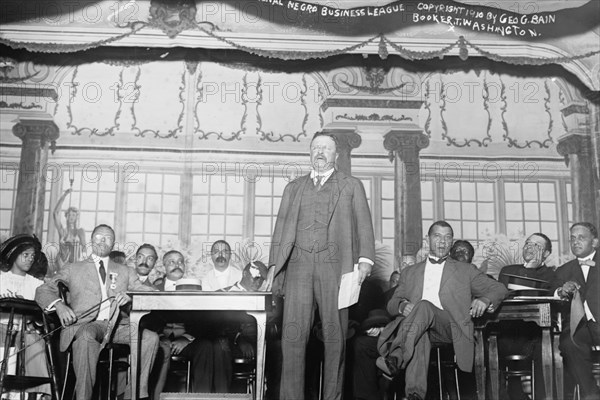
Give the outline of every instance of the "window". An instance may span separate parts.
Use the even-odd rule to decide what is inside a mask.
[[[244,181],[237,175],[196,175],[193,179],[192,212],[191,223],[191,240],[192,246],[211,244],[215,241],[221,239],[228,241],[234,251],[242,243],[243,229],[244,199]]]
[[[478,242],[492,235],[496,232],[495,216],[494,211],[495,206],[494,195],[494,187],[493,183],[483,182],[443,182],[444,219],[452,225],[455,239],[461,239],[470,241],[475,248]]]
[[[505,194],[505,204],[507,235],[511,239],[525,236],[537,232],[541,232],[545,234],[556,244],[558,240],[558,222],[556,194],[556,184],[553,182],[526,182],[520,183],[504,182]]]
[[[395,201],[394,203],[395,195],[395,185],[393,179],[382,179],[381,184],[381,213],[382,223],[381,225],[382,229],[381,236],[383,244],[387,245],[392,249],[394,249],[394,255],[396,253],[394,248],[395,232]]]
[[[12,229],[12,220],[17,187],[17,171],[9,166],[1,168],[0,181],[0,242],[8,238]]]
[[[255,181],[255,205],[254,228],[254,241],[260,249],[261,253],[260,258],[267,260],[269,253],[269,244],[271,241],[276,219],[284,189],[288,182],[288,179],[281,177],[274,177],[271,179],[268,177],[263,177]]]
[[[173,174],[140,173],[134,175],[137,182],[127,183],[127,190],[126,223],[127,229],[126,242],[135,243],[136,247],[146,242],[156,246],[165,245],[169,242],[178,242],[180,201],[180,176]]]

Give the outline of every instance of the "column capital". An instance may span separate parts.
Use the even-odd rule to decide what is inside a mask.
[[[572,134],[561,137],[557,145],[556,149],[559,154],[565,158],[565,162],[568,166],[569,162],[569,156],[573,154],[587,156],[591,154],[591,138],[589,135]]]
[[[394,161],[394,154],[396,153],[403,159],[410,157],[417,157],[420,150],[429,146],[430,141],[428,136],[421,131],[414,131],[392,130],[384,135],[384,148],[389,151],[390,162]]]
[[[40,119],[36,120],[32,119],[21,119],[12,127],[13,134],[25,142],[31,140],[39,140],[41,143],[41,147],[43,147],[47,141],[50,141],[50,148],[53,154],[54,153],[56,140],[59,138],[60,134],[58,126],[51,120],[46,120]]]
[[[331,128],[327,129],[323,129],[322,132],[328,134],[335,136],[337,140],[337,143],[340,148],[339,150],[346,150],[351,151],[351,150],[359,147],[362,142],[361,136],[357,133],[355,129],[334,129]]]

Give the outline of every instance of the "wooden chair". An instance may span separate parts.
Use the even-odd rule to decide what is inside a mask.
[[[50,343],[50,338],[47,334],[47,329],[46,316],[35,302],[30,300],[9,298],[11,299],[0,299],[0,311],[9,312],[9,317],[6,335],[5,335],[3,360],[0,370],[0,395],[6,391],[17,390],[21,392],[21,399],[25,398],[25,389],[32,388],[44,384],[50,384],[53,398],[57,400],[58,396],[57,384],[54,371],[54,363]],[[27,321],[40,316],[44,322],[41,333],[44,339],[45,346],[46,361],[49,377],[34,377],[25,375],[25,351],[19,351],[17,354],[16,371],[14,375],[6,373],[10,355],[9,348],[15,334],[19,344],[18,349],[25,349],[25,337]],[[16,330],[14,325],[15,313],[21,317],[20,329]]]

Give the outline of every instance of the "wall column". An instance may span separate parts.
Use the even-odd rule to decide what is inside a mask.
[[[33,120],[21,119],[13,128],[13,134],[22,140],[22,146],[20,162],[12,230],[12,234],[35,234],[42,242],[46,183],[46,170],[49,147],[53,152],[55,142],[59,137],[59,129],[52,120]]]
[[[595,152],[592,145],[597,141],[592,139],[590,132],[590,115],[587,105],[578,103],[571,103],[561,110],[568,133],[559,139],[556,151],[565,158],[565,163],[570,169],[572,185],[573,218],[575,222],[584,221],[598,224],[598,209],[597,200],[599,183],[598,178],[597,164],[594,159]]]
[[[429,145],[429,138],[420,131],[412,131],[392,130],[384,136],[384,148],[389,151],[391,161],[395,162],[395,241],[396,263],[400,266],[404,260],[410,263],[414,262],[411,258],[416,256],[422,245],[423,234],[422,229],[422,218],[419,151]]]
[[[362,141],[361,136],[352,129],[324,129],[323,132],[335,136],[337,140],[338,148],[338,152],[337,169],[351,176],[351,151],[356,148],[359,147]]]

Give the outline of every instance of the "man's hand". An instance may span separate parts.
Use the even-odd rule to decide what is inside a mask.
[[[360,284],[361,286],[365,279],[371,275],[372,266],[368,263],[364,262],[360,262],[358,265],[359,275],[359,286]]]
[[[372,337],[376,337],[380,335],[380,334],[383,329],[383,327],[374,327],[365,331],[366,335]]]
[[[180,338],[174,339],[171,342],[171,354],[173,355],[177,355],[181,353],[185,347],[191,343],[187,338],[183,337],[178,337]]]
[[[12,290],[8,290],[4,293],[0,294],[0,298],[23,298],[23,296],[11,291]]]
[[[240,350],[246,359],[247,358],[254,358],[255,355],[253,346],[245,340],[241,338],[239,338],[237,344]]]
[[[577,290],[581,287],[574,281],[569,281],[565,283],[564,283],[562,287],[558,289],[558,295],[563,298],[566,298],[570,296]]]
[[[121,307],[131,302],[131,298],[125,293],[124,292],[120,292],[115,296],[115,300],[119,306],[120,307]]]
[[[58,317],[63,327],[69,326],[77,321],[77,317],[73,310],[68,306],[61,301],[58,301],[54,306]]]
[[[489,306],[490,302],[489,300],[480,298],[477,298],[472,301],[470,310],[470,314],[472,318],[478,318],[482,316],[485,312]]]
[[[414,304],[410,302],[406,302],[401,304],[405,304],[405,305],[401,313],[402,315],[407,316],[408,316],[414,307]]]

